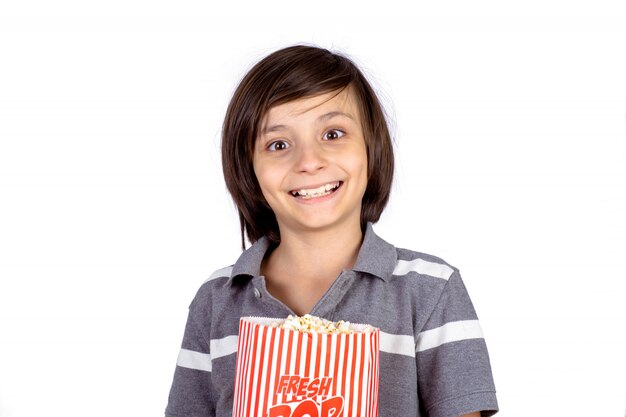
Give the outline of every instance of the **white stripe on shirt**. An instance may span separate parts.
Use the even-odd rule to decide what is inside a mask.
[[[237,352],[238,344],[238,335],[232,335],[219,339],[214,339],[210,341],[210,349],[213,360],[225,356],[232,354]]]
[[[406,356],[415,357],[415,345],[413,336],[409,335],[399,335],[391,334],[380,331],[380,351],[388,353],[406,355]]]
[[[446,343],[464,340],[483,338],[482,331],[478,320],[462,320],[464,321],[449,322],[442,326],[419,333],[415,344],[412,335],[397,335],[380,331],[380,351],[385,353],[405,355],[411,357],[415,357],[415,353],[438,347]],[[218,339],[210,340],[211,354],[202,353],[185,349],[180,350],[177,365],[187,368],[211,372],[212,368],[211,360],[226,356],[237,352],[238,344],[238,336],[233,335]]]
[[[398,260],[393,272],[393,275],[403,276],[413,271],[419,274],[432,276],[440,279],[448,280],[454,271],[450,266],[444,264],[427,261],[420,259],[416,259],[410,261]]]
[[[181,348],[177,361],[177,365],[186,368],[205,371],[211,372],[212,368],[211,359],[211,354],[203,353]]]
[[[210,340],[210,347],[211,353],[204,353],[181,348],[177,361],[177,365],[187,368],[211,372],[212,370],[212,360],[235,353],[237,352],[238,338],[237,334],[219,339]]]
[[[464,340],[483,338],[482,331],[478,320],[463,320],[447,323],[440,327],[425,331],[418,334],[416,346],[416,353],[437,347],[447,343]]]
[[[204,283],[208,282],[214,279],[222,277],[230,277],[231,274],[233,269],[233,266],[229,266],[218,270],[212,273],[209,278],[204,281]]]

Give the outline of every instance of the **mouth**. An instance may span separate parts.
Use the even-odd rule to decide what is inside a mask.
[[[322,197],[334,193],[343,183],[343,181],[338,181],[336,182],[328,183],[316,188],[309,189],[305,189],[293,190],[288,193],[297,198],[308,199]]]

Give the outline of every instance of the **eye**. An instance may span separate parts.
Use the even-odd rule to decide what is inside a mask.
[[[280,151],[286,149],[290,146],[286,141],[281,140],[277,140],[277,141],[272,142],[267,146],[267,150],[273,152]]]
[[[332,129],[324,133],[323,138],[325,140],[334,140],[339,138],[345,135],[345,132],[342,131],[337,129]]]

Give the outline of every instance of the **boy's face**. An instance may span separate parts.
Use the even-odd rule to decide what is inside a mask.
[[[358,104],[350,88],[346,88],[341,93],[333,92],[289,102],[271,108],[264,117],[255,144],[253,158],[253,167],[263,194],[276,216],[281,232],[301,232],[344,227],[360,227],[361,202],[367,185],[367,154]]]

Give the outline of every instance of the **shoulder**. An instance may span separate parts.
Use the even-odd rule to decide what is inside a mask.
[[[230,279],[233,268],[233,264],[216,270],[209,275],[200,285],[191,303],[190,308],[194,309],[195,308],[204,309],[213,302],[214,298],[224,292],[219,290],[223,289],[227,285]]]
[[[458,269],[439,257],[426,253],[395,246],[377,235],[374,231],[370,222],[367,227],[360,252],[355,265],[356,270],[369,273],[381,278],[386,282],[408,283],[416,281],[447,281]]]
[[[443,295],[448,291],[451,285],[455,286],[460,280],[460,275],[458,269],[441,258],[427,253],[401,248],[396,248],[397,260],[389,281],[390,288],[401,293],[405,297],[409,297],[414,315],[413,321],[420,329],[441,300]]]
[[[454,275],[459,273],[459,269],[441,258],[427,253],[401,248],[396,248],[397,260],[392,275],[395,277],[430,278],[434,278],[438,280],[447,281]]]

